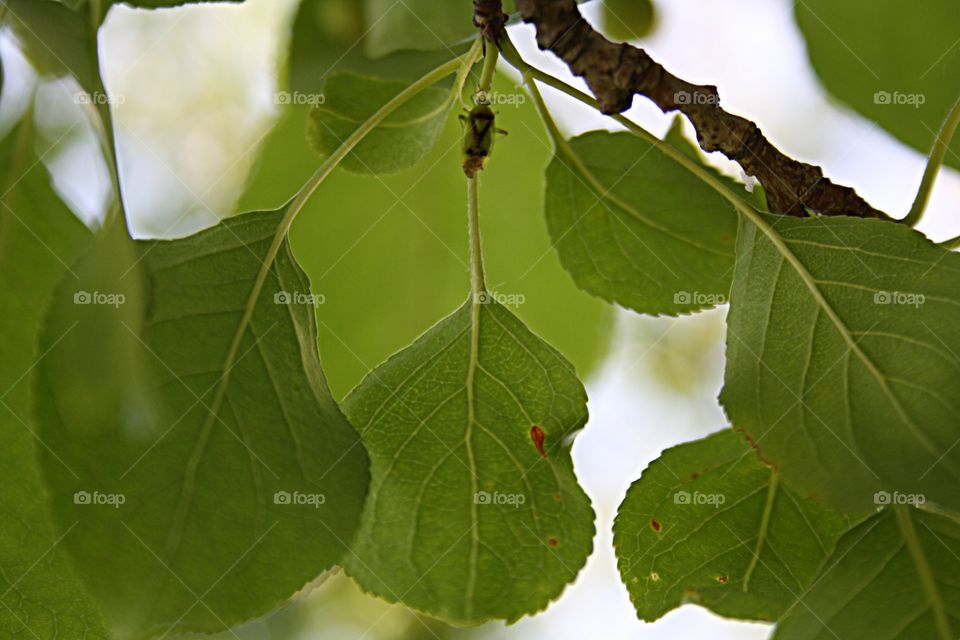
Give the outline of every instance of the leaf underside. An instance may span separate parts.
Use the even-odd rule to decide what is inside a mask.
[[[848,520],[778,482],[775,472],[762,462],[743,435],[730,429],[667,450],[643,472],[641,478],[632,485],[619,510],[613,531],[620,573],[640,618],[651,622],[684,603],[695,602],[727,617],[773,621],[779,617],[803,590],[849,525]]]
[[[587,422],[586,395],[568,362],[530,332],[507,309],[493,302],[479,305],[476,348],[473,341],[472,305],[468,302],[410,346],[370,373],[345,401],[345,411],[359,430],[371,457],[371,489],[358,538],[343,566],[366,591],[458,624],[475,624],[494,618],[513,620],[546,607],[576,575],[591,551],[594,515],[588,499],[574,477],[568,439]],[[534,426],[543,431],[543,456],[532,434]]]
[[[890,508],[880,512],[847,533],[840,541],[814,582],[778,625],[773,640],[823,640],[841,638],[895,638],[899,640],[952,640],[960,627],[960,586],[957,582],[960,566],[960,527],[954,519],[930,512],[909,508],[898,517]]]

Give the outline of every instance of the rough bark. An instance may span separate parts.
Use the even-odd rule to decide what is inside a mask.
[[[524,21],[535,25],[539,48],[552,52],[566,63],[574,74],[584,79],[606,115],[618,113],[630,108],[635,94],[645,96],[665,112],[678,111],[686,115],[695,128],[701,149],[708,152],[718,151],[740,164],[746,173],[757,178],[766,190],[770,211],[804,217],[809,210],[825,215],[842,215],[888,219],[888,215],[872,207],[851,188],[835,184],[823,176],[821,168],[788,157],[767,140],[759,127],[748,119],[727,112],[721,109],[717,87],[692,84],[673,75],[640,48],[624,43],[613,43],[592,28],[580,13],[575,0],[517,0],[517,6]]]

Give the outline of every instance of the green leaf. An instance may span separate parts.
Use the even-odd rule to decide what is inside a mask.
[[[50,178],[33,147],[34,143],[29,115],[14,131],[7,134],[0,145],[0,299],[0,334],[0,439],[3,443],[4,481],[0,497],[0,634],[5,638],[35,638],[39,640],[73,637],[104,640],[107,636],[100,617],[70,565],[63,542],[73,534],[68,531],[65,538],[55,533],[48,510],[49,497],[35,452],[49,445],[30,416],[30,371],[44,355],[37,348],[39,327],[46,303],[59,281],[70,273],[67,267],[90,234],[52,190]]]
[[[614,540],[621,575],[640,618],[650,622],[688,601],[700,604],[723,616],[771,621],[779,617],[806,587],[849,524],[847,519],[804,497],[779,481],[779,475],[761,460],[742,435],[728,429],[694,442],[689,442],[667,450],[644,471],[640,479],[631,486],[614,523]]]
[[[610,38],[623,41],[639,39],[649,35],[654,29],[657,21],[656,10],[651,0],[602,0],[601,27],[604,33]]]
[[[465,217],[462,213],[465,187],[461,165],[461,126],[451,117],[435,147],[414,170],[386,176],[360,175],[337,171],[327,178],[308,203],[291,230],[291,242],[317,292],[326,298],[318,309],[321,356],[335,397],[342,398],[377,364],[409,344],[462,300],[466,250]],[[497,146],[483,176],[484,237],[487,245],[486,264],[492,290],[515,304],[510,310],[575,364],[579,375],[586,376],[602,361],[612,336],[614,308],[577,289],[563,271],[556,253],[552,251],[542,211],[543,188],[539,181],[517,179],[548,162],[550,150],[533,106],[521,91],[504,81],[493,87],[499,97],[515,99],[513,105],[500,105],[497,125],[511,131]],[[316,168],[317,160],[305,139],[306,106],[291,105],[264,144],[260,163],[241,201],[241,208],[264,208],[282,205]],[[327,216],[328,211],[346,211],[349,215]]]
[[[675,315],[694,311],[726,302],[733,270],[737,224],[735,211],[720,195],[654,146],[628,133],[593,131],[561,144],[546,171],[546,213],[549,229],[563,264],[580,288],[605,300],[642,313]]]
[[[960,256],[936,246],[919,233],[898,223],[852,218],[785,218],[758,214],[763,229],[745,220],[741,226],[737,266],[728,321],[726,378],[721,400],[733,424],[749,433],[769,460],[779,467],[785,479],[806,494],[823,497],[845,510],[861,510],[874,504],[873,493],[880,491],[926,494],[927,499],[954,508],[959,506],[960,448],[954,446],[960,437],[960,396],[955,392],[960,357]]]
[[[75,267],[82,280],[65,282],[46,321],[42,347],[50,352],[38,368],[39,409],[44,439],[55,444],[44,462],[61,528],[77,523],[65,541],[79,570],[120,635],[219,630],[268,611],[339,560],[358,523],[368,481],[367,460],[358,437],[330,397],[319,361],[310,286],[284,239],[273,261],[272,246],[282,210],[244,214],[182,240],[135,243],[135,257],[145,282],[142,305],[133,297],[120,298],[103,283],[134,288],[138,269],[117,273],[124,260],[105,260],[102,241]],[[121,370],[131,379],[103,385],[102,376],[119,377]],[[272,261],[257,295],[258,275],[265,261]]]
[[[448,49],[462,43],[479,32],[473,24],[473,3],[468,1],[404,0],[400,3],[389,0],[363,0],[368,24],[365,40],[366,55],[378,57],[402,50],[433,50]],[[516,8],[514,0],[506,0],[503,4],[503,10],[516,19]]]
[[[86,9],[74,11],[55,0],[8,0],[4,3],[7,9],[5,19],[10,25],[26,56],[41,74],[57,76],[67,74],[74,75],[83,90],[90,94],[97,92],[99,68],[95,28],[91,28],[91,20]]]
[[[803,640],[847,638],[896,638],[900,640],[954,640],[960,627],[960,598],[956,578],[960,573],[960,527],[953,518],[921,510],[902,506],[883,510],[846,534],[809,589],[803,593],[777,627],[773,640]]]
[[[471,2],[438,2],[430,0],[407,0],[398,3],[390,0],[363,0],[370,25],[365,40],[366,53],[373,57],[379,57],[402,49],[422,50],[443,49],[462,42],[478,32],[472,23],[473,7]]]
[[[466,303],[410,346],[370,373],[344,402],[345,412],[359,429],[371,457],[371,489],[357,541],[345,561],[345,569],[366,591],[457,624],[474,624],[496,618],[512,621],[544,608],[574,578],[592,549],[594,515],[589,500],[577,483],[570,458],[571,437],[587,420],[586,395],[569,362],[531,333],[512,313],[483,294],[486,304]],[[542,431],[543,456],[535,442],[534,427]]]
[[[436,143],[455,97],[449,90],[430,87],[400,107],[367,135],[340,164],[343,168],[360,173],[384,174],[397,172],[415,165]],[[406,88],[407,83],[386,81],[350,74],[336,74],[329,77],[323,87],[323,101],[311,110],[308,131],[309,138],[316,151],[324,158],[334,152],[349,135],[394,97]]]
[[[877,123],[901,141],[926,154],[930,150],[942,123],[957,97],[957,88],[960,84],[960,47],[956,47],[957,31],[955,26],[960,18],[960,6],[952,0],[932,0],[924,3],[922,11],[917,11],[897,0],[861,0],[842,2],[827,0],[806,0],[795,5],[796,19],[805,38],[813,66],[828,90],[869,120]],[[954,138],[945,163],[960,169],[960,138]]]
[[[384,58],[372,59],[364,54],[363,47],[355,46],[366,30],[363,13],[363,3],[355,0],[302,0],[292,25],[289,53],[289,90],[307,95],[319,93],[326,78],[334,73],[347,71],[368,76],[413,82],[428,71],[466,52],[467,45],[427,52],[417,51],[396,52]]]

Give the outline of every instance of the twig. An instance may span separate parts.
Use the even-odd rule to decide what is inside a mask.
[[[679,111],[688,117],[696,130],[700,147],[707,152],[719,151],[732,160],[738,162],[746,173],[757,178],[765,188],[771,212],[806,217],[808,210],[824,215],[841,215],[891,219],[887,214],[872,207],[851,188],[834,184],[824,177],[819,167],[800,162],[785,155],[766,139],[757,125],[749,120],[726,112],[720,107],[717,87],[692,84],[674,76],[641,49],[625,43],[615,44],[596,31],[581,16],[575,0],[517,0],[517,6],[524,21],[535,25],[539,48],[552,52],[564,61],[575,75],[583,77],[605,114],[619,113],[629,108],[636,93],[649,98],[664,112]]]

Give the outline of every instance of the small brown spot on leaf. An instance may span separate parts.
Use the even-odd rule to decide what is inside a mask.
[[[544,446],[545,434],[542,428],[537,425],[532,425],[530,432],[530,436],[537,450],[544,459],[547,455]]]
[[[659,533],[661,531],[662,527],[661,523],[655,519],[652,519],[650,525],[651,523],[651,527],[655,532]]]
[[[559,541],[555,538],[550,537],[547,541],[550,547],[555,547],[559,545]]]
[[[726,584],[728,581],[728,577],[725,575],[721,575],[717,577],[717,581],[721,583],[722,584]]]

